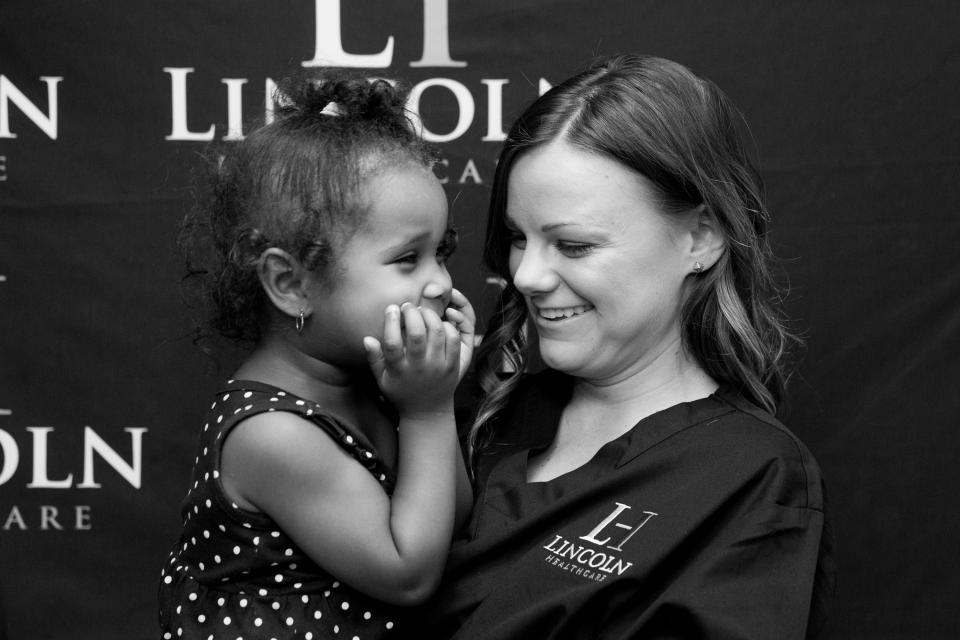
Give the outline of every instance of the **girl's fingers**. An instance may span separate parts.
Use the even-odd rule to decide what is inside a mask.
[[[391,305],[387,307],[385,314],[383,339],[381,351],[385,361],[387,364],[394,365],[402,359],[403,355],[403,333],[401,328],[400,315],[401,317],[400,309],[395,305]]]
[[[470,304],[464,294],[459,290],[453,287],[451,290],[450,305],[456,308],[461,308]]]
[[[427,357],[430,358],[436,356],[442,360],[444,359],[445,347],[445,331],[443,326],[443,322],[439,315],[431,309],[425,307],[420,309],[425,326],[427,339]]]
[[[457,289],[452,289],[450,306],[455,310],[460,312],[468,319],[472,326],[474,326],[476,322],[476,316],[473,308],[468,299]]]
[[[446,319],[457,328],[460,333],[466,335],[472,335],[475,331],[473,321],[461,311],[453,308],[446,308],[445,313]]]
[[[445,341],[444,350],[447,365],[452,368],[458,367],[460,357],[461,341],[461,335],[459,330],[449,322],[442,322],[442,327]]]
[[[408,359],[422,359],[426,353],[427,347],[427,333],[426,326],[420,309],[407,301],[399,308],[403,316],[406,353]]]
[[[384,355],[380,342],[376,338],[369,336],[363,337],[363,344],[370,367],[376,379],[379,380],[386,366]]]

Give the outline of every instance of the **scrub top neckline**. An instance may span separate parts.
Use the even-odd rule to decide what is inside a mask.
[[[520,439],[513,451],[495,465],[488,480],[488,497],[492,498],[515,491],[555,491],[613,471],[635,458],[651,447],[681,431],[735,410],[729,396],[737,394],[724,382],[709,396],[671,406],[642,418],[623,434],[601,446],[588,461],[577,467],[546,481],[528,482],[527,477],[531,454],[549,447],[556,434],[560,418],[572,391],[572,378],[550,369],[535,375],[542,378],[531,393],[531,400],[525,404],[522,424],[544,424],[544,429]]]

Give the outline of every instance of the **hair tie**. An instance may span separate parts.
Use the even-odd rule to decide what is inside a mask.
[[[331,101],[319,112],[323,115],[327,115],[336,117],[343,115],[343,111],[338,103],[333,101]]]

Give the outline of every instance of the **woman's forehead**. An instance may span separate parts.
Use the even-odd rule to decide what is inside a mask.
[[[638,209],[657,211],[654,187],[642,175],[620,163],[601,155],[585,152],[565,144],[552,144],[527,153],[516,160],[509,177],[506,213],[508,219],[516,223],[524,221],[535,226],[553,228],[567,226],[621,227],[625,216],[633,216]]]

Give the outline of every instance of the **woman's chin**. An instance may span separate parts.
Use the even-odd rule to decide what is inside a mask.
[[[541,340],[540,345],[540,358],[547,367],[574,376],[579,375],[589,363],[588,354],[581,348],[571,348],[571,344],[561,346],[546,344]]]

